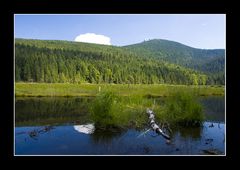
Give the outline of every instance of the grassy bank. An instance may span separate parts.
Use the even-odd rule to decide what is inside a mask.
[[[107,91],[111,91],[119,95],[123,96],[138,95],[158,97],[161,96],[169,96],[175,91],[182,91],[193,92],[198,95],[202,96],[217,95],[224,95],[224,86],[204,86],[172,85],[150,84],[152,85],[140,84],[130,84],[132,85],[124,84],[77,84],[57,83],[53,84],[49,83],[15,83],[15,96],[30,97],[37,96],[35,97],[52,96],[66,96],[64,97],[71,96],[96,96],[99,92],[99,87],[102,92]]]

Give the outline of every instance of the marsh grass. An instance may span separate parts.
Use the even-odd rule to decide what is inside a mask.
[[[97,96],[99,92],[99,87],[101,87],[101,92],[105,92],[110,91],[114,92],[116,94],[123,96],[134,96],[155,97],[163,97],[171,95],[172,92],[177,91],[186,91],[191,92],[193,91],[197,93],[201,96],[218,95],[224,95],[224,86],[197,86],[179,85],[157,84],[129,84],[131,85],[125,84],[80,84],[58,83],[23,83],[17,82],[19,83],[15,83],[15,94],[17,97],[22,96],[22,97],[45,96],[84,96],[82,97],[89,96]]]
[[[91,118],[94,122],[96,127],[111,127],[118,126],[119,124],[120,119],[118,119],[118,114],[122,113],[122,106],[120,100],[120,99],[117,95],[112,92],[109,91],[109,92],[100,93],[95,99],[91,105],[90,107],[90,111],[91,115],[90,116]],[[123,124],[121,125],[124,125],[124,122],[122,122]]]
[[[178,91],[173,93],[172,94],[172,95],[166,99],[164,107],[159,110],[158,111],[158,118],[162,120],[163,121],[168,122],[173,125],[192,126],[200,126],[204,120],[204,115],[202,106],[197,99],[197,94],[191,93],[184,91]]]
[[[123,129],[129,127],[140,128],[145,122],[146,124],[145,109],[144,105],[147,104],[145,103],[149,104],[143,97],[139,95],[137,96],[120,96],[115,93],[111,91],[106,91],[108,92],[101,92],[90,105],[90,116],[92,120],[95,124],[96,128],[108,129],[111,128],[121,128]]]
[[[112,128],[122,128],[122,129],[130,127],[137,128],[142,128],[146,125],[148,125],[148,119],[146,115],[146,108],[152,108],[156,114],[157,121],[162,124],[166,123],[172,126],[178,125],[185,126],[200,126],[204,120],[204,116],[203,111],[201,104],[197,101],[197,95],[192,92],[180,91],[175,91],[171,93],[171,96],[166,98],[164,104],[156,103],[154,98],[147,98],[141,95],[125,96],[120,96],[115,93],[111,91],[106,92],[102,92],[98,95],[90,106],[91,117],[97,128],[107,129]]]

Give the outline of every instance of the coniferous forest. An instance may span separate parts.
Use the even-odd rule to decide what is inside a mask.
[[[198,85],[216,85],[214,84],[224,85],[225,79],[224,75],[225,53],[224,49],[214,50],[205,50],[193,48],[172,41],[162,40],[155,40],[145,41],[141,43],[122,47],[75,42],[51,40],[39,40],[15,39],[15,78],[16,82],[34,82],[57,83],[103,83],[126,84],[175,84]]]

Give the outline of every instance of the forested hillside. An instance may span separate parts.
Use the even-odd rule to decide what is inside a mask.
[[[214,72],[214,73],[225,70],[224,69],[225,61],[225,50],[223,49],[213,49],[209,50],[205,49],[198,49],[187,46],[177,42],[166,40],[159,39],[155,39],[153,40],[147,41],[137,44],[130,45],[124,47],[136,53],[146,57],[151,57],[165,61],[166,61],[184,66],[202,71],[210,73]]]
[[[177,42],[167,40],[159,39],[152,39],[154,40],[145,41],[141,43],[130,45],[123,47],[129,50],[144,57],[150,58],[154,58],[161,61],[165,61],[176,64],[202,72],[208,75],[209,79],[209,84],[224,84],[225,80],[225,49],[201,49],[193,48]]]
[[[145,53],[141,54],[135,50],[127,49],[124,47],[119,47],[93,44],[64,41],[58,41],[15,39],[15,77],[16,81],[34,82],[61,83],[81,83],[85,82],[92,83],[114,83],[118,84],[123,83],[129,83],[134,84],[138,83],[149,84],[157,83],[178,84],[224,84],[224,79],[217,74],[220,72],[212,72],[215,74],[207,74],[213,68],[207,64],[203,64],[207,72],[200,72],[193,69],[178,65],[151,57],[146,57]],[[224,61],[211,57],[211,62],[215,63],[218,67],[218,62],[223,63]],[[203,67],[199,65],[198,67]]]

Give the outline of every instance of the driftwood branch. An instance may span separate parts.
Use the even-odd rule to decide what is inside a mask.
[[[155,114],[152,110],[148,109],[147,108],[147,113],[149,117],[149,120],[151,128],[158,134],[163,136],[164,138],[169,140],[170,138],[170,136],[163,132],[163,130],[156,124],[155,119]]]

